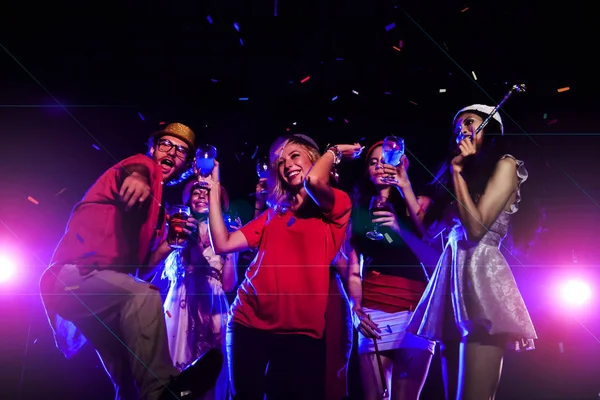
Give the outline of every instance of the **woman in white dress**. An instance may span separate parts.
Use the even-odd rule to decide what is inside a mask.
[[[190,237],[185,248],[171,253],[166,259],[162,277],[170,280],[170,286],[164,305],[170,353],[176,368],[183,369],[191,362],[211,348],[220,347],[225,355],[225,331],[229,306],[225,293],[234,290],[237,280],[236,272],[237,264],[237,254],[216,256],[210,244],[208,229],[208,195],[207,190],[198,186],[198,182],[190,182],[183,191],[183,204],[189,205],[193,216],[198,222],[198,228]],[[206,394],[202,400],[226,400],[230,397],[228,370],[228,362],[225,360],[221,374],[213,390]],[[222,196],[222,208],[225,213],[229,206],[228,196]],[[233,222],[232,229],[237,229],[240,225],[239,220]]]

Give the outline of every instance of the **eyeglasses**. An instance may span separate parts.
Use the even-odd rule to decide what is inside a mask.
[[[176,156],[182,159],[189,157],[189,149],[186,147],[180,145],[176,145],[170,142],[169,140],[163,139],[164,140],[160,140],[157,144],[158,150],[165,153],[171,151],[171,149],[175,148],[176,150]]]

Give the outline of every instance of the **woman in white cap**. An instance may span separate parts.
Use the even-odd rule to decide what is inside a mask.
[[[533,341],[537,336],[528,312],[508,264],[500,250],[512,217],[518,211],[521,198],[520,188],[529,176],[523,162],[501,151],[499,140],[504,132],[500,114],[495,114],[489,124],[475,135],[477,129],[494,108],[483,105],[471,105],[460,110],[453,119],[453,130],[456,140],[449,158],[435,178],[438,184],[448,189],[455,200],[451,202],[445,213],[449,233],[444,251],[424,294],[406,330],[440,343],[447,400],[461,399],[484,400],[493,399],[498,386],[505,348],[510,344],[516,351],[534,349]]]

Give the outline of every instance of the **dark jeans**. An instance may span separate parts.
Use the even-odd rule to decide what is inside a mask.
[[[296,334],[278,334],[251,328],[235,323],[231,323],[228,329],[227,338],[227,347],[234,400],[263,400],[266,392],[267,400],[325,400],[324,390],[325,376],[325,345],[324,340]]]

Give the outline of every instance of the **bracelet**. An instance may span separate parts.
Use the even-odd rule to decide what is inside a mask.
[[[342,156],[342,152],[335,146],[332,146],[328,148],[326,152],[331,152],[331,153],[334,157],[334,165],[340,164]]]

